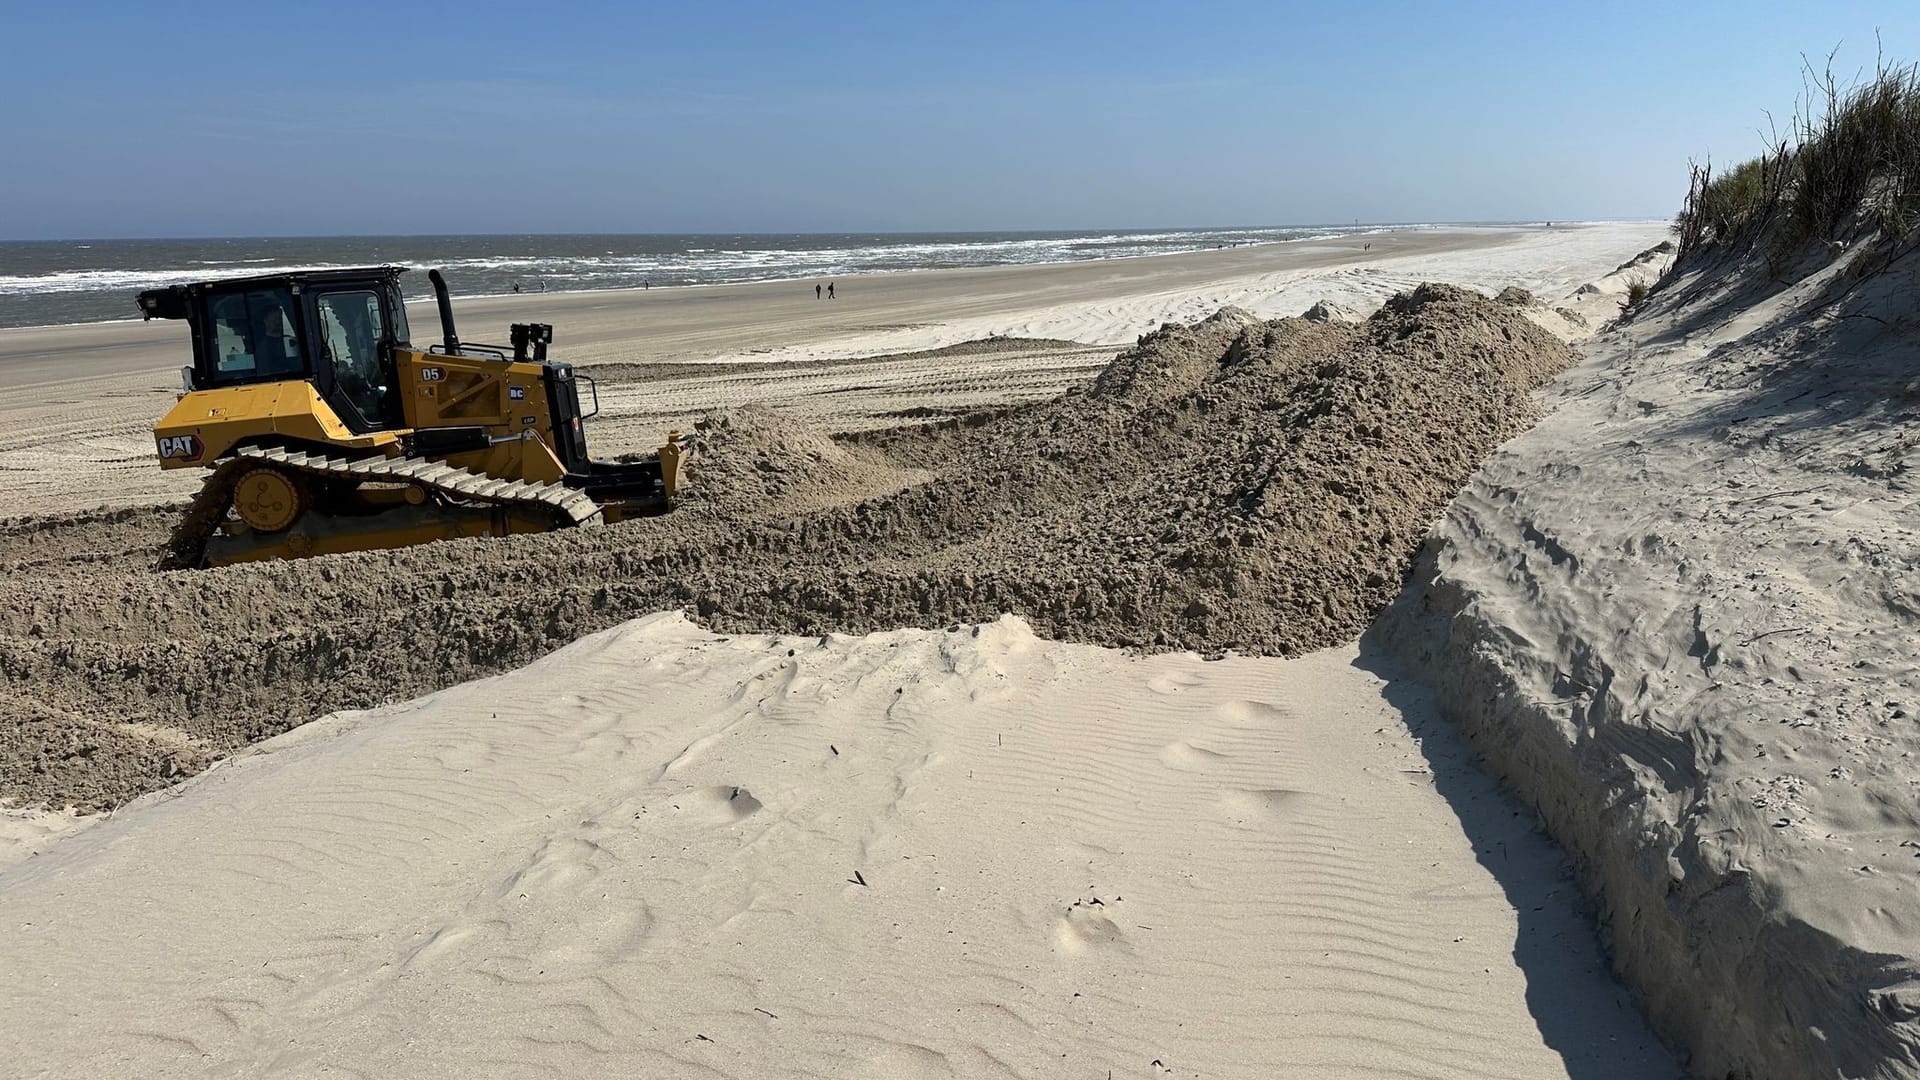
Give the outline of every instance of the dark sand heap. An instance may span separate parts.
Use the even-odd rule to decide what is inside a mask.
[[[0,797],[102,809],[169,783],[226,753],[330,711],[391,701],[520,665],[575,638],[649,611],[682,607],[719,631],[848,632],[1024,616],[1046,637],[1124,647],[1290,654],[1353,639],[1396,591],[1427,527],[1490,450],[1537,419],[1532,389],[1571,361],[1570,351],[1511,307],[1453,287],[1424,285],[1360,324],[1260,321],[1236,309],[1148,334],[1085,389],[1045,403],[839,441],[797,428],[774,413],[750,408],[712,418],[701,429],[696,493],[669,517],[543,536],[455,543],[212,571],[157,573],[148,568],[172,512],[145,509],[0,530],[7,603],[0,606]]]

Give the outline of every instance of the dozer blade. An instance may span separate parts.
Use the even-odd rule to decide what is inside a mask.
[[[601,508],[603,520],[610,522],[667,513],[685,480],[684,471],[694,457],[693,443],[674,430],[651,458],[609,460],[593,459],[587,461],[584,471],[570,473],[563,482],[568,486],[588,496]]]

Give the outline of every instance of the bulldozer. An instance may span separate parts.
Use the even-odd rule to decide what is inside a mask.
[[[424,349],[412,345],[400,281],[404,266],[298,271],[170,286],[138,293],[144,317],[185,320],[191,335],[193,364],[182,369],[182,393],[153,429],[161,468],[212,470],[173,530],[159,565],[163,569],[193,569],[360,550],[395,548],[445,539],[543,532],[667,512],[680,489],[686,445],[674,431],[650,458],[610,461],[589,457],[582,423],[599,412],[597,388],[589,376],[546,355],[554,337],[551,324],[513,324],[505,346],[460,341],[444,276],[430,270],[442,339]],[[582,386],[592,407],[582,411]]]

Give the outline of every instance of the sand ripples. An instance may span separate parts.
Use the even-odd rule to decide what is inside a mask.
[[[7,872],[0,914],[23,931],[0,944],[10,1054],[90,1075],[406,1075],[451,1066],[464,1075],[651,1075],[744,1077],[1170,1075],[1558,1076],[1570,1053],[1528,1003],[1538,973],[1515,967],[1517,918],[1374,681],[1336,653],[1292,661],[1138,657],[1036,640],[1021,623],[827,638],[715,637],[665,615],[596,635],[523,671],[384,710],[311,724]],[[1593,1040],[1632,1050],[1618,1075],[1656,1075],[1659,1057],[1577,933],[1558,945],[1557,969],[1582,973],[1557,991],[1592,1016]],[[1549,880],[1552,855],[1542,847],[1516,855]]]

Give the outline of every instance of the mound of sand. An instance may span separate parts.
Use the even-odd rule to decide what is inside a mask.
[[[683,502],[688,506],[710,507],[720,514],[793,513],[857,500],[928,479],[922,470],[904,470],[882,456],[832,438],[760,406],[749,405],[710,416],[698,423],[689,441],[693,456],[688,467],[690,484]]]
[[[1236,310],[1147,335],[1081,392],[1031,406],[836,443],[755,409],[717,418],[699,432],[698,496],[668,517],[546,536],[455,543],[208,572],[154,574],[145,551],[125,549],[126,524],[87,519],[45,541],[0,537],[0,561],[70,553],[7,581],[0,606],[0,668],[13,692],[0,707],[0,795],[102,808],[171,781],[219,754],[334,710],[395,700],[523,663],[585,634],[650,611],[681,608],[719,630],[858,631],[988,620],[1013,611],[1053,639],[1150,648],[1291,654],[1352,639],[1394,594],[1424,531],[1483,457],[1537,416],[1531,389],[1571,360],[1570,351],[1509,306],[1454,287],[1427,285],[1394,299],[1362,325],[1260,320]]]
[[[1863,249],[1789,286],[1763,265],[1689,266],[1624,327],[1589,347],[1589,360],[1559,385],[1559,408],[1537,428],[1504,447],[1454,503],[1381,633],[1420,669],[1494,764],[1580,860],[1622,974],[1644,994],[1651,1017],[1702,1077],[1910,1077],[1920,1073],[1920,506],[1911,460],[1920,439],[1920,365],[1912,298],[1920,281],[1910,262],[1883,272],[1885,254]],[[1639,274],[1668,253],[1655,249],[1621,268]]]
[[[1361,321],[1360,315],[1351,309],[1339,304],[1324,300],[1320,300],[1301,314],[1301,318],[1310,322],[1326,323],[1331,322],[1348,323]]]

